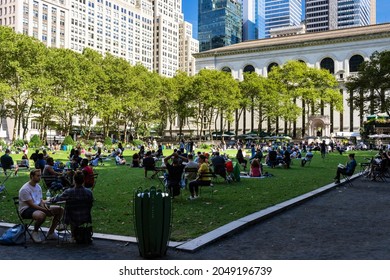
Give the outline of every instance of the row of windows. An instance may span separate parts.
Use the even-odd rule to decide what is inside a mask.
[[[349,71],[352,72],[358,72],[360,65],[364,62],[364,58],[360,55],[353,55],[349,60]],[[334,60],[328,57],[323,59],[320,63],[320,68],[322,69],[326,69],[332,74],[334,74]],[[255,69],[253,65],[248,65],[244,67],[243,71],[244,73],[251,72],[255,72]],[[280,66],[275,62],[268,64],[267,70],[268,74],[272,69],[273,67],[278,66]],[[231,73],[232,70],[228,67],[223,67],[221,70],[225,72]],[[299,59],[300,62],[305,63],[304,61],[300,60]]]
[[[4,15],[7,15],[8,12],[10,14],[15,13],[15,5],[9,7],[8,8],[6,7],[4,7]],[[3,8],[0,8],[0,16],[2,16],[3,12]]]

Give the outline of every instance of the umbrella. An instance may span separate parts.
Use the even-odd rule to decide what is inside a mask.
[[[378,138],[379,135],[377,134],[373,134],[375,135],[370,135],[367,137],[372,138]]]
[[[381,138],[390,138],[390,135],[388,134],[380,134]]]

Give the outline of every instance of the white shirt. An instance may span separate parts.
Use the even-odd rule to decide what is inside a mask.
[[[34,204],[38,205],[41,203],[42,197],[42,190],[39,184],[37,184],[34,186],[30,185],[29,181],[22,186],[22,187],[19,192],[19,212],[21,213],[30,206],[25,201],[32,200]]]

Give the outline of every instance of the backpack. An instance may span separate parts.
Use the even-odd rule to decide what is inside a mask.
[[[5,232],[3,234],[0,238],[0,244],[5,245],[17,245],[24,244],[25,242],[25,235],[24,237],[25,230],[25,226],[21,224],[18,224],[10,228]]]

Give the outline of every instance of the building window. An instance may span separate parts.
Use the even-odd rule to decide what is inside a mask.
[[[334,74],[334,60],[332,58],[326,57],[328,58],[325,58],[321,61],[320,66],[321,69],[325,69],[327,70],[332,74]]]
[[[267,68],[267,73],[270,73],[271,72],[273,67],[275,67],[279,66],[277,63],[273,62],[274,63],[270,63]]]
[[[364,62],[364,58],[360,55],[355,55],[351,57],[349,61],[349,71],[352,72],[358,72],[360,65]]]
[[[250,73],[255,72],[255,68],[251,65],[247,65],[246,67],[245,65],[243,72],[245,73],[249,72]]]

